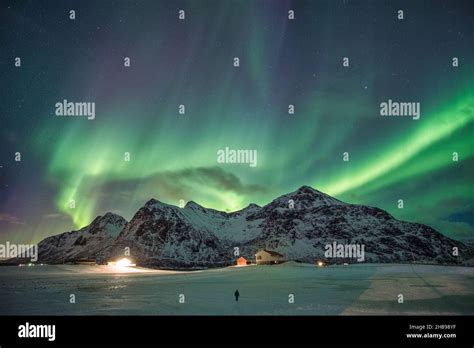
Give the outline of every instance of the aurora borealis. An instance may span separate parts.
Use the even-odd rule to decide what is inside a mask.
[[[0,79],[2,99],[0,106],[0,239],[29,242],[89,224],[96,216],[112,210],[128,219],[151,197],[172,204],[192,200],[204,206],[233,212],[251,203],[264,204],[305,184],[347,202],[381,207],[399,219],[428,224],[448,236],[461,239],[474,237],[473,203],[474,151],[474,4],[470,1],[431,1],[429,6],[420,1],[265,1],[257,0],[131,1],[38,1],[21,3],[3,1],[0,12]],[[379,104],[389,99],[421,102],[421,119],[379,116]],[[95,119],[54,116],[54,105],[63,100],[96,102]],[[258,150],[258,166],[216,163],[216,152],[226,147]],[[180,8],[187,12],[184,20],[177,19]],[[76,20],[68,19],[70,9],[76,10]],[[295,10],[295,20],[288,20],[288,10]],[[398,9],[404,9],[405,19],[397,19]],[[21,57],[21,67],[14,67],[14,57]],[[460,66],[452,67],[452,57],[458,57]],[[342,65],[343,57],[351,59],[348,68]],[[287,114],[289,104],[294,105],[295,114]],[[130,67],[124,67],[124,57],[130,57]],[[240,67],[233,67],[234,57],[239,57]],[[397,208],[398,199],[404,200],[404,209]],[[343,161],[343,152],[349,152],[350,161]],[[21,152],[21,161],[15,162],[15,152]],[[178,112],[179,105],[185,105],[185,115]],[[453,152],[458,153],[459,161],[453,161]],[[130,161],[124,161],[124,153],[129,153]],[[75,200],[75,208],[68,207],[71,200]]]

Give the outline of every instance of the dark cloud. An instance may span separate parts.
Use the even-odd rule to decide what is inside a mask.
[[[205,191],[231,192],[239,196],[244,196],[250,194],[266,193],[267,189],[259,185],[243,183],[236,175],[218,167],[197,167],[173,171],[165,171],[157,173],[151,176],[134,179],[110,181],[97,186],[97,178],[84,179],[83,184],[87,186],[89,192],[94,192],[95,196],[99,197],[96,208],[99,214],[114,209],[126,212],[134,212],[148,200],[152,198],[176,204],[182,199],[186,201],[193,200],[206,206],[206,201],[199,201]],[[132,218],[125,213],[125,218]],[[146,197],[142,193],[146,191]]]
[[[124,180],[108,182],[103,185],[101,194],[106,197],[111,193],[120,193],[119,197],[128,200],[139,186],[155,188],[148,192],[153,195],[154,192],[164,193],[178,197],[187,196],[190,187],[201,186],[223,191],[231,191],[238,195],[243,195],[251,193],[263,193],[267,191],[263,186],[252,184],[245,184],[234,174],[226,171],[218,167],[199,167],[195,168],[187,168],[182,170],[161,172],[148,177],[128,180]]]
[[[232,173],[227,172],[221,168],[217,167],[200,167],[196,168],[190,168],[172,172],[170,171],[161,173],[154,176],[152,180],[165,181],[167,182],[182,183],[191,181],[197,184],[208,185],[214,188],[225,191],[231,191],[240,195],[258,192],[265,192],[265,188],[263,186],[250,184],[243,184],[239,178]]]

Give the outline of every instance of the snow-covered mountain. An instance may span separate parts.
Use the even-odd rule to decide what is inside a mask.
[[[286,259],[311,262],[324,257],[326,244],[364,244],[365,262],[400,262],[457,263],[468,250],[464,244],[446,237],[426,225],[399,221],[383,210],[367,206],[347,204],[306,185],[293,192],[279,197],[263,207],[252,204],[239,211],[228,213],[205,208],[192,201],[182,208],[166,204],[153,199],[147,202],[127,224],[124,219],[112,214],[97,218],[91,225],[80,230],[48,238],[40,243],[40,258],[46,262],[61,262],[72,257],[95,257],[101,261],[123,256],[126,249],[138,264],[162,267],[210,267],[224,265],[234,260],[234,248],[239,248],[240,254],[252,260],[256,251],[263,248],[280,252]],[[107,216],[114,216],[115,237],[107,233],[102,221]],[[355,262],[355,260],[328,259],[327,262]],[[460,257],[453,256],[453,248],[458,248]],[[95,237],[92,231],[104,231]]]
[[[105,253],[105,258],[114,258],[126,255],[127,248],[136,263],[144,265],[156,265],[166,267],[177,267],[210,266],[223,263],[228,258],[222,250],[220,240],[213,232],[219,225],[219,221],[224,220],[227,214],[203,207],[191,201],[183,208],[170,205],[151,199],[138,211],[118,236],[113,248]]]
[[[44,239],[38,245],[38,254],[40,262],[61,263],[79,259],[98,258],[103,251],[114,243],[119,233],[125,226],[128,222],[122,217],[113,213],[108,213],[103,216],[96,217],[91,224],[76,231],[67,232]]]
[[[307,186],[304,186],[290,194],[279,198],[263,208],[256,214],[249,216],[249,220],[264,218],[259,225],[261,232],[258,237],[242,245],[245,254],[252,254],[256,250],[263,248],[275,250],[283,254],[288,259],[314,262],[315,259],[325,259],[325,245],[330,244],[355,244],[364,245],[365,261],[370,262],[400,262],[457,263],[460,258],[453,256],[453,248],[457,247],[460,256],[466,248],[463,244],[446,237],[432,228],[422,224],[399,221],[382,209],[360,205],[346,204]],[[295,203],[295,208],[291,210],[285,202],[291,198]],[[351,260],[326,260],[333,263]]]

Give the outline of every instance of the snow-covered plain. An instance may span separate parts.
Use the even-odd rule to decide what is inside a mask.
[[[314,315],[393,314],[397,315],[420,314],[474,314],[474,268],[407,264],[362,264],[321,268],[306,264],[287,263],[283,265],[235,267],[189,272],[164,271],[135,268],[126,270],[113,268],[109,266],[88,266],[50,265],[30,267],[0,267],[0,315],[233,315]],[[399,304],[396,297],[403,293],[405,303]],[[233,295],[237,288],[241,294],[237,303]],[[179,303],[179,294],[184,294],[186,303]],[[76,304],[69,303],[71,293],[75,295]],[[288,301],[290,293],[294,295],[294,304]]]

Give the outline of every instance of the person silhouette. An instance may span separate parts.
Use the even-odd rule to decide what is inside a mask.
[[[237,300],[238,302],[238,299],[240,295],[240,294],[238,290],[239,289],[237,289],[234,294],[236,302]]]

